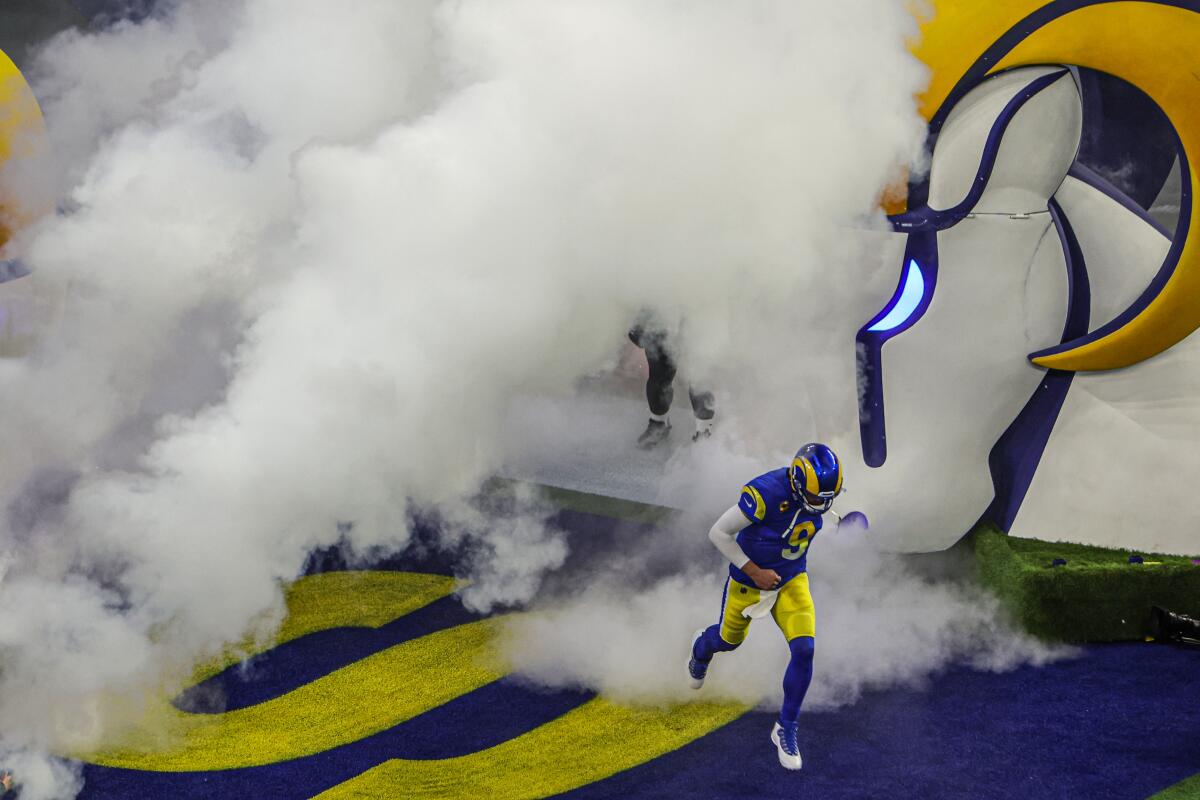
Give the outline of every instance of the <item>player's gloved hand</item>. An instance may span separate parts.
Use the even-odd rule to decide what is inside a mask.
[[[760,568],[751,562],[749,562],[741,568],[744,573],[753,580],[757,587],[762,590],[772,590],[777,588],[780,582],[780,576],[773,570]]]

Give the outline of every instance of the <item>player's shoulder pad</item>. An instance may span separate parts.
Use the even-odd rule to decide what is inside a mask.
[[[781,488],[775,474],[771,472],[759,476],[749,482],[743,487],[739,502],[739,506],[747,517],[756,521],[762,521],[772,514],[772,510],[782,500],[786,501],[788,494],[786,490],[786,484]]]
[[[765,519],[767,510],[767,502],[755,482],[751,482],[743,486],[739,500],[739,508],[748,519],[761,522]]]

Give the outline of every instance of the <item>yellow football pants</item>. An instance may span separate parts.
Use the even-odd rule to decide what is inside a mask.
[[[779,591],[771,613],[776,623],[788,641],[803,636],[815,637],[815,613],[807,573],[801,573],[786,583]],[[724,641],[735,646],[744,642],[751,620],[743,615],[743,611],[762,600],[760,589],[752,586],[746,586],[729,577],[726,585],[719,634]]]

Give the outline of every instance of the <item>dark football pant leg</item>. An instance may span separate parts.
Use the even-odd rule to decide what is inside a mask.
[[[641,340],[648,362],[649,374],[646,386],[646,396],[651,413],[657,416],[667,415],[673,401],[673,383],[678,369],[666,346],[665,335],[647,332],[642,335]]]
[[[717,652],[727,652],[736,649],[738,645],[728,643],[720,637],[720,625],[712,625],[707,628],[701,637],[697,640],[693,649],[693,658],[702,663],[708,663]]]
[[[788,641],[791,657],[783,679],[784,699],[780,715],[780,722],[793,723],[797,721],[803,701],[812,679],[815,642],[812,636],[802,636]]]
[[[715,399],[713,393],[708,391],[697,391],[689,386],[689,397],[694,414],[697,419],[704,421],[712,419],[715,414]]]

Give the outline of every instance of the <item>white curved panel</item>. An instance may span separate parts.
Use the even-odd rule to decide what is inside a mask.
[[[991,447],[1025,404],[1043,375],[1026,361],[1027,331],[1022,312],[1027,278],[1049,222],[1047,214],[1028,220],[989,217],[967,220],[939,235],[939,265],[937,285],[930,308],[916,326],[886,342],[881,353],[888,455],[885,464],[863,476],[864,492],[854,496],[854,504],[866,512],[884,547],[902,551],[934,551],[955,544],[992,501],[993,491],[987,460]],[[1052,259],[1056,249],[1047,246],[1040,258]],[[914,489],[914,480],[933,491],[931,495]],[[1065,310],[1065,288],[1058,301]],[[1057,311],[1060,327],[1064,312]]]
[[[1088,270],[1091,298],[1090,331],[1099,328],[1129,307],[1146,288],[1160,268],[1170,248],[1170,240],[1118,202],[1097,189],[1069,175],[1055,196],[1069,219],[1079,241]]]
[[[1025,280],[1023,301],[1022,305],[1026,352],[1031,352],[1060,343],[1065,325],[1068,302],[1069,284],[1062,243],[1056,227],[1052,223],[1044,228],[1044,233],[1038,245]]]
[[[1200,339],[1194,335],[1159,356],[1123,371],[1077,374],[1031,486],[1010,533],[1017,536],[1150,551],[1192,554],[1200,551],[1200,537],[1195,524],[1195,505],[1200,476],[1200,377]]]
[[[1200,480],[1200,350],[1200,337],[1194,334],[1167,351],[1141,364],[1120,370],[1076,374],[1033,481],[1010,532],[1016,536],[1154,551],[1200,553],[1200,535],[1195,526],[1195,499]],[[1093,189],[1074,186],[1066,191],[1072,196],[1071,224],[1086,233],[1080,237],[1093,287],[1100,295],[1100,308],[1107,313],[1144,287],[1161,263],[1167,243],[1157,230],[1114,202],[1097,200]]]
[[[1182,189],[1182,169],[1177,156],[1164,183],[1155,199],[1148,210],[1151,216],[1168,231],[1174,232],[1178,224]]]
[[[1041,210],[1070,167],[1078,147],[1083,116],[1078,91],[1072,77],[1068,74],[1037,94],[1023,105],[1006,129],[991,178],[974,210],[981,213],[1014,213]],[[950,208],[962,201],[969,192],[981,162],[987,136],[1008,102],[1036,78],[1059,71],[1061,67],[1031,67],[1004,72],[975,88],[955,106],[939,134],[931,160],[929,205],[936,209]]]
[[[966,197],[972,186],[982,159],[987,137],[1007,103],[1034,79],[1054,71],[1048,68],[1011,70],[987,80],[965,95],[954,107],[944,123],[936,141],[930,164],[929,203],[932,208],[941,209],[953,207]]]

